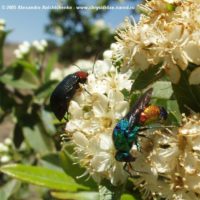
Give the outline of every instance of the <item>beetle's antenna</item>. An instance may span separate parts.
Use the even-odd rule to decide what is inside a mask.
[[[76,66],[81,72],[82,70],[78,65],[74,64],[72,65]]]
[[[97,53],[95,56],[92,68],[92,73],[94,73],[94,67],[96,62],[100,55],[100,53]]]

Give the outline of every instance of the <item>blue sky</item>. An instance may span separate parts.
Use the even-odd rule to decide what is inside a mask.
[[[8,39],[9,42],[21,42],[25,40],[30,41],[44,39],[57,39],[48,34],[44,30],[44,26],[49,23],[48,14],[49,10],[43,10],[45,9],[37,10],[28,10],[14,9],[20,5],[25,6],[40,6],[44,5],[47,6],[52,5],[57,5],[59,0],[0,0],[0,18],[6,19],[6,27],[9,29],[13,29],[13,31],[10,35]],[[130,15],[130,10],[112,10],[107,13],[104,19],[111,27],[116,28],[117,25],[123,21],[124,17]],[[120,5],[125,6],[129,5],[133,6],[141,0],[133,0],[133,4],[131,1],[127,2],[126,1]],[[95,0],[90,0],[88,1],[84,0],[80,0],[80,3],[87,2],[88,5],[94,5]],[[118,5],[120,4],[116,4],[114,5]]]

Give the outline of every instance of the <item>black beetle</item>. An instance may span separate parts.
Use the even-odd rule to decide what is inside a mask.
[[[52,93],[50,99],[50,104],[51,108],[55,115],[59,120],[62,120],[68,110],[69,103],[70,101],[73,97],[76,91],[79,87],[79,83],[85,83],[87,79],[88,75],[88,73],[83,71],[79,71],[65,77],[57,86]]]

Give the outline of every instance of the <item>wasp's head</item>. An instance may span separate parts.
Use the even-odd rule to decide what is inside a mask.
[[[121,151],[117,151],[115,157],[116,160],[120,162],[132,162],[136,160],[137,159],[133,157],[129,152]]]
[[[159,107],[160,109],[160,116],[161,120],[166,120],[168,116],[168,114],[165,108],[163,107]]]

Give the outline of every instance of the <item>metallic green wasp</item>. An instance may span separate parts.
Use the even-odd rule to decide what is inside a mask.
[[[136,145],[138,150],[140,150],[140,147],[137,139],[140,132],[144,130],[148,129],[148,127],[142,127],[145,123],[150,121],[154,121],[158,119],[164,120],[167,118],[167,114],[166,110],[162,107],[159,106],[149,105],[153,89],[151,88],[150,88],[141,96],[140,97],[133,106],[127,115],[118,122],[113,131],[113,139],[114,145],[116,149],[115,159],[120,162],[126,162],[124,169],[126,168],[127,164],[128,163],[132,162],[136,159],[130,154],[130,151],[134,143]]]

